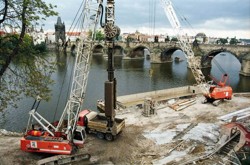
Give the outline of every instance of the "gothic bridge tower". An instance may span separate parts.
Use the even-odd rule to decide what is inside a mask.
[[[57,23],[55,25],[55,40],[57,44],[59,43],[59,39],[61,39],[62,43],[64,44],[66,39],[65,32],[65,24],[63,23],[62,22],[60,17],[57,18]]]

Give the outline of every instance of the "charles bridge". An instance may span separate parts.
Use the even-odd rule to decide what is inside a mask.
[[[177,50],[182,50],[178,42],[121,42],[119,41],[115,43],[114,52],[114,56],[121,56],[125,59],[130,60],[144,58],[146,53],[151,59],[151,63],[163,63],[172,61],[172,54]],[[192,48],[196,57],[200,59],[201,63],[201,67],[205,68],[207,67],[211,67],[211,62],[213,58],[220,53],[228,52],[235,56],[239,60],[241,64],[241,69],[240,74],[247,76],[250,76],[250,45],[229,45],[207,44],[201,44],[197,45],[193,45]],[[93,55],[100,55],[107,56],[107,51],[106,46],[104,42],[95,42],[93,49]]]

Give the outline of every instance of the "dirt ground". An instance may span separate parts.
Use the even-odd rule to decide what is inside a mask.
[[[220,126],[223,122],[218,120],[217,117],[248,107],[250,107],[250,97],[236,96],[230,101],[226,101],[216,107],[210,104],[202,104],[203,96],[198,97],[195,104],[187,108],[180,111],[175,111],[169,107],[159,108],[156,111],[157,114],[149,117],[146,117],[141,114],[143,110],[136,108],[131,108],[117,112],[117,117],[126,119],[126,127],[120,135],[112,142],[108,142],[98,138],[93,135],[88,135],[85,145],[86,146],[78,151],[81,153],[87,153],[91,154],[91,159],[85,164],[174,164],[182,160],[186,160],[205,153],[212,149],[219,140]],[[51,155],[45,154],[24,153],[20,149],[20,142],[21,134],[12,133],[1,130],[0,133],[0,165],[29,165],[36,164],[37,161]],[[78,162],[77,164],[83,164],[83,162]]]

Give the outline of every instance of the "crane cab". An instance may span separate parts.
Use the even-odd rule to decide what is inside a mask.
[[[224,99],[231,100],[233,91],[231,87],[229,86],[224,86],[222,87],[214,85],[215,86],[211,86],[209,90],[209,98],[207,99],[215,100]]]
[[[78,126],[77,126],[76,130],[75,130],[73,139],[73,143],[79,146],[82,146],[83,145],[86,138],[86,133],[84,127]]]

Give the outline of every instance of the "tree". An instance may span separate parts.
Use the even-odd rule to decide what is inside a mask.
[[[169,42],[170,40],[169,36],[168,36],[165,38],[165,42]]]
[[[8,4],[8,0],[0,0],[0,24],[4,22],[7,14]]]
[[[99,29],[96,33],[96,40],[101,41],[105,39],[105,37],[104,33],[100,30]]]
[[[171,41],[176,42],[178,41],[177,37],[173,37],[171,40]]]
[[[236,37],[232,38],[231,38],[229,42],[230,45],[236,45],[240,42],[236,39]]]
[[[38,21],[42,20],[46,20],[47,17],[56,15],[58,14],[52,10],[56,7],[51,4],[47,4],[42,0],[8,0],[8,11],[4,21],[2,25],[4,27],[9,27],[14,30],[20,32],[13,35],[7,35],[0,38],[0,47],[1,45],[0,54],[0,92],[0,110],[4,109],[9,105],[15,106],[16,101],[20,99],[22,93],[26,96],[37,97],[35,96],[39,95],[44,99],[49,99],[48,92],[50,91],[48,85],[52,83],[50,76],[53,69],[53,63],[48,61],[41,55],[37,55],[37,51],[32,44],[32,40],[29,36],[25,34],[27,28],[33,24],[38,25]]]
[[[38,21],[42,19],[42,20],[46,20],[46,17],[57,15],[57,13],[53,11],[53,7],[57,7],[50,4],[47,5],[44,1],[40,0],[21,0],[23,1],[15,0],[11,0],[13,1],[9,1],[9,16],[7,13],[6,20],[8,19],[11,23],[7,23],[12,26],[10,27],[16,28],[20,28],[21,32],[19,36],[19,40],[13,51],[9,57],[7,58],[0,71],[0,78],[1,78],[11,62],[13,58],[17,55],[18,55],[19,50],[26,31],[27,26],[29,26],[33,23],[38,24],[37,20]],[[14,26],[11,25],[15,24],[14,25]]]
[[[215,42],[218,44],[220,44],[224,45],[228,43],[228,42],[227,38],[221,38]]]
[[[104,34],[101,30],[97,30],[95,33],[95,40],[96,40],[100,41],[105,39],[105,35]],[[92,35],[92,30],[89,30],[88,33],[88,38],[91,39]]]

